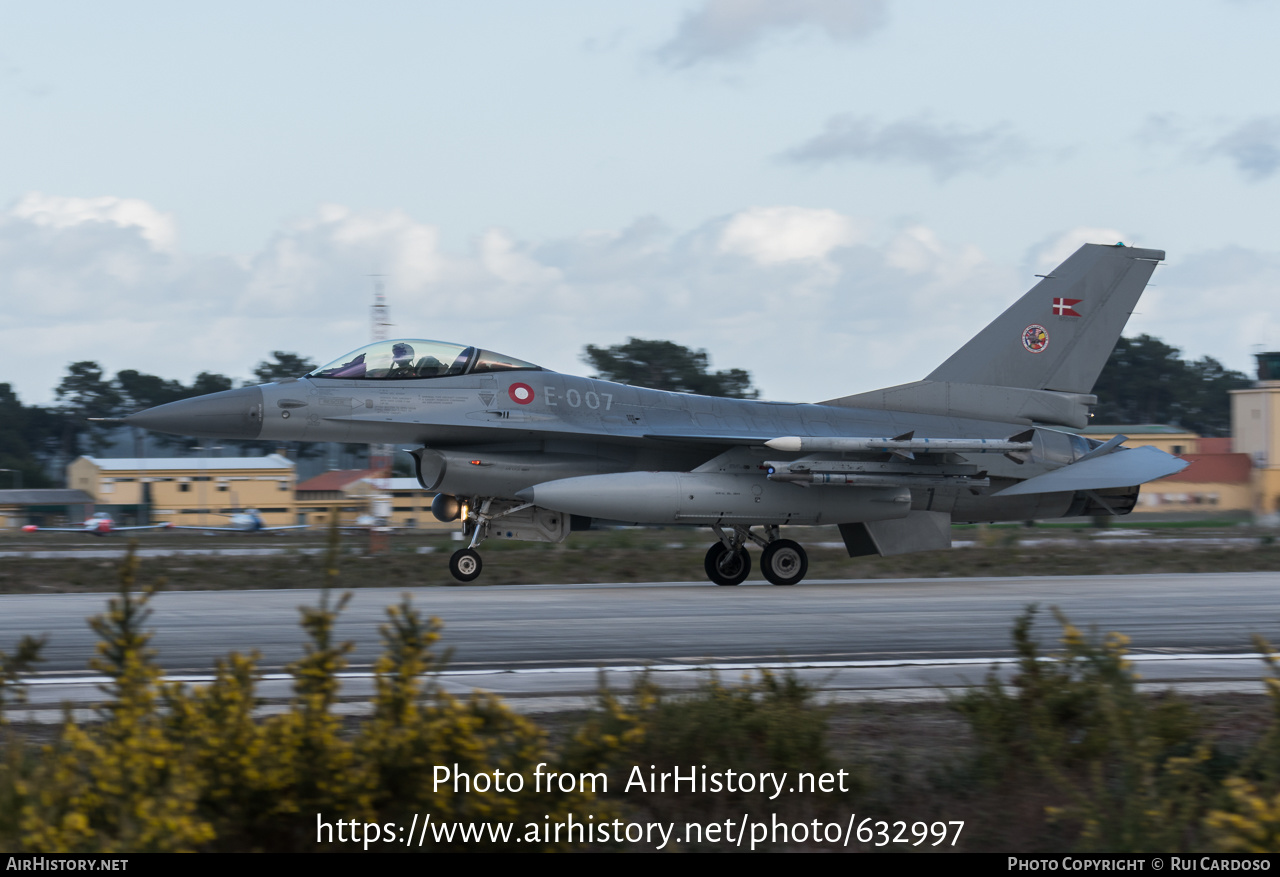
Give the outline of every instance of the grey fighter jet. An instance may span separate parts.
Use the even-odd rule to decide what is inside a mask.
[[[752,569],[747,545],[759,545],[762,573],[775,586],[802,581],[809,566],[804,548],[779,534],[782,525],[837,525],[851,556],[897,554],[950,547],[950,523],[1127,514],[1136,504],[1140,484],[1179,471],[1186,463],[1152,448],[1125,449],[1122,436],[1102,444],[1067,431],[1087,425],[1094,383],[1164,252],[1123,246],[1085,245],[921,381],[810,405],[702,397],[558,374],[525,361],[473,346],[414,339],[376,342],[301,377],[179,401],[130,415],[123,422],[162,432],[200,437],[410,445],[422,487],[439,492],[432,510],[441,521],[458,521],[469,543],[449,560],[454,577],[469,582],[482,572],[478,547],[487,538],[558,542],[595,522],[707,526],[716,534],[705,559],[705,574],[718,585],[738,585]]]

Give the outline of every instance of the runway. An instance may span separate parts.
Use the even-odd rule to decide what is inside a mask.
[[[717,665],[727,674],[762,664],[806,667],[805,675],[827,690],[936,690],[938,686],[980,681],[992,659],[1009,658],[1011,622],[1030,603],[1046,608],[1037,629],[1042,643],[1053,648],[1060,631],[1046,607],[1059,606],[1078,627],[1126,633],[1147,678],[1211,683],[1261,679],[1263,668],[1251,655],[1254,632],[1280,642],[1280,572],[1230,574],[812,581],[790,589],[757,584],[722,589],[702,583],[674,583],[354,590],[335,635],[355,642],[351,671],[367,671],[378,654],[386,607],[408,593],[418,609],[443,621],[442,647],[452,649],[448,687],[461,691],[476,685],[511,695],[587,694],[594,688],[597,668],[615,668],[614,680],[623,681],[640,668],[660,665],[664,677],[690,684],[698,677],[691,668]],[[171,674],[203,675],[230,650],[261,652],[263,671],[278,673],[303,651],[298,606],[319,601],[317,590],[162,592],[153,599],[150,622],[160,663]],[[105,609],[107,594],[0,596],[0,648],[10,649],[23,633],[48,635],[40,681],[68,684],[40,687],[40,699],[93,699],[77,695],[96,642],[84,619]],[[367,682],[350,680],[347,693],[358,697]],[[286,681],[268,684],[285,697]]]

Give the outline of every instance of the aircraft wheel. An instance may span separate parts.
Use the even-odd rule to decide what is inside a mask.
[[[722,542],[715,542],[708,551],[704,563],[704,568],[708,577],[713,583],[723,586],[736,586],[746,579],[751,570],[751,559],[744,547],[731,554]]]
[[[471,582],[480,575],[482,568],[482,561],[480,555],[473,549],[467,548],[458,550],[452,554],[449,563],[450,571],[455,578],[462,582]]]
[[[808,564],[807,555],[802,546],[792,540],[780,539],[772,542],[763,550],[761,558],[761,570],[767,580],[778,586],[788,586],[798,584],[807,573]]]

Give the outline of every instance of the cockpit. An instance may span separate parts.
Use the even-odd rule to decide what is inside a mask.
[[[376,342],[358,349],[335,361],[307,374],[307,378],[325,378],[351,380],[411,380],[487,372],[525,370],[542,370],[540,366],[491,351],[443,342],[419,339],[396,339]]]

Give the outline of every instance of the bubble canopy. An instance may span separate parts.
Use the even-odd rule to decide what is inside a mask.
[[[325,378],[351,380],[415,380],[486,372],[524,370],[542,370],[540,366],[487,350],[444,342],[420,339],[393,339],[369,344],[307,374],[307,378]]]

